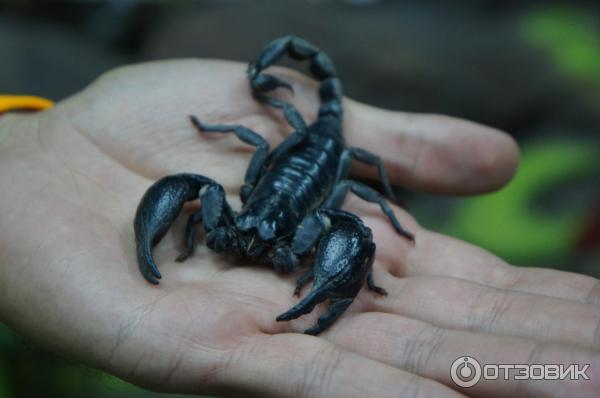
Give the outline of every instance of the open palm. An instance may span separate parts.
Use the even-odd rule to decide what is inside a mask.
[[[296,333],[313,324],[320,310],[292,322],[276,323],[274,318],[298,301],[292,294],[296,275],[278,275],[272,269],[217,255],[200,244],[195,254],[182,264],[173,261],[183,247],[184,222],[196,205],[190,205],[153,253],[164,277],[158,286],[149,285],[137,271],[132,223],[135,209],[145,189],[162,175],[191,171],[211,177],[225,186],[230,202],[239,209],[238,193],[253,149],[229,135],[198,135],[186,116],[193,113],[207,123],[243,124],[262,134],[275,147],[291,130],[280,114],[252,100],[242,63],[190,60],[153,63],[127,67],[108,73],[83,92],[38,115],[5,117],[0,126],[0,175],[8,188],[0,197],[1,316],[8,325],[46,347],[105,370],[143,386],[162,391],[226,394],[240,392],[282,396],[458,396],[448,374],[453,360],[467,354],[487,363],[580,363],[592,363],[590,382],[484,382],[460,392],[469,395],[530,395],[559,394],[593,395],[600,384],[600,287],[593,278],[547,270],[514,268],[480,249],[422,229],[404,210],[394,209],[404,226],[416,234],[415,247],[398,235],[376,207],[351,197],[344,207],[360,216],[373,229],[377,250],[374,278],[390,294],[384,298],[364,289],[344,316],[318,338]],[[517,149],[505,134],[468,122],[436,115],[414,115],[378,110],[346,99],[345,133],[350,145],[363,147],[381,155],[394,183],[410,188],[442,193],[466,194],[490,191],[508,181],[516,167]],[[315,83],[296,73],[281,68],[276,72],[294,85],[294,102],[310,122],[317,108]],[[366,167],[354,171],[366,178],[377,174]]]

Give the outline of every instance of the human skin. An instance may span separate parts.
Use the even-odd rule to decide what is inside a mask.
[[[242,64],[207,60],[181,60],[128,66],[105,74],[85,90],[44,112],[28,115],[4,115],[0,120],[0,321],[43,348],[103,370],[140,386],[159,391],[224,395],[356,397],[541,396],[594,396],[600,388],[600,284],[592,277],[546,269],[514,267],[479,248],[422,228],[405,210],[394,208],[399,220],[417,236],[414,246],[398,235],[376,206],[349,197],[344,208],[358,214],[373,231],[377,249],[373,278],[390,293],[384,298],[364,288],[350,308],[332,327],[316,338],[298,333],[315,322],[319,311],[290,322],[277,323],[274,318],[298,301],[292,294],[296,275],[280,275],[264,266],[244,266],[240,261],[215,254],[200,243],[197,252],[183,264],[173,261],[183,247],[184,221],[196,205],[189,205],[154,252],[163,277],[158,287],[145,282],[136,266],[132,216],[143,193],[158,177],[179,172],[201,173],[223,184],[234,207],[239,208],[237,196],[253,149],[230,135],[200,135],[190,124],[186,115],[194,114],[207,123],[243,124],[265,136],[274,148],[291,130],[279,113],[252,100]],[[345,99],[344,130],[349,143],[381,155],[394,183],[410,189],[445,194],[475,194],[498,189],[510,179],[518,164],[518,149],[510,137],[496,130],[450,117],[385,111]],[[473,388],[458,390],[449,377],[450,364],[461,355],[471,355],[483,363],[589,363],[589,381],[482,381]],[[278,68],[275,73],[292,82],[296,94],[279,93],[294,102],[308,121],[314,120],[316,108],[315,83],[298,73]],[[364,177],[375,177],[376,171],[364,166],[353,171]]]

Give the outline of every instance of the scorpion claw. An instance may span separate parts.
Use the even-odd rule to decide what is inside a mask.
[[[152,262],[145,265],[140,264],[140,270],[145,279],[149,282],[155,285],[159,285],[159,280],[162,276],[154,263],[154,261],[152,261]]]
[[[142,234],[136,233],[137,243],[137,249],[138,265],[141,273],[147,281],[153,284],[158,284],[159,280],[162,276],[156,265],[152,255],[152,244],[151,246],[152,239],[145,239],[145,236],[138,236]],[[136,221],[138,220],[136,216]]]
[[[298,280],[295,293],[310,279],[314,277],[314,284],[309,294],[292,308],[277,317],[277,321],[285,321],[297,318],[312,311],[315,306],[327,299],[331,299],[329,310],[319,318],[316,325],[306,330],[306,334],[318,334],[328,328],[335,320],[341,316],[354,300],[366,278],[368,287],[380,294],[386,294],[385,290],[375,285],[372,276],[372,267],[375,250],[375,245],[372,240],[372,231],[356,216],[343,210],[329,209],[322,209],[318,211],[326,216],[330,223],[328,229],[320,239],[315,254],[315,262],[312,269]]]
[[[309,313],[313,310],[315,306],[325,300],[327,292],[326,289],[320,288],[315,288],[303,299],[297,304],[289,310],[284,313],[277,316],[276,321],[280,322],[295,319],[305,314]]]
[[[353,298],[347,298],[343,299],[333,299],[328,311],[325,314],[318,318],[317,324],[310,328],[305,330],[304,333],[311,335],[316,335],[320,333],[326,329],[334,323],[336,319],[338,319],[349,306],[353,302]]]
[[[310,328],[304,330],[304,334],[316,336],[317,335],[322,331],[320,327],[318,326],[314,326]]]
[[[180,212],[185,202],[197,198],[201,187],[213,181],[208,178],[200,175],[190,174],[178,174],[165,177],[153,184],[144,195],[139,205],[135,216],[134,225],[139,269],[146,280],[153,284],[158,284],[161,274],[152,256],[152,248],[165,234]]]

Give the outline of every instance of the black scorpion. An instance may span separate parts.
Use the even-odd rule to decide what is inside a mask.
[[[141,200],[134,221],[138,262],[141,273],[150,283],[157,284],[161,276],[152,256],[152,248],[164,235],[179,214],[185,202],[200,198],[201,208],[189,217],[186,228],[185,249],[176,260],[183,261],[194,252],[196,227],[200,222],[204,226],[207,246],[217,252],[232,251],[242,258],[270,263],[278,272],[291,272],[297,268],[300,260],[318,246],[313,270],[299,280],[299,287],[314,274],[316,278],[313,292],[297,306],[276,319],[288,320],[310,311],[320,301],[331,298],[330,313],[319,320],[319,325],[305,332],[315,334],[325,329],[344,311],[356,295],[366,274],[369,287],[381,293],[385,292],[373,284],[371,266],[375,249],[369,229],[357,217],[338,210],[349,190],[366,201],[378,203],[399,234],[414,242],[414,235],[402,227],[382,195],[368,186],[347,178],[352,158],[376,167],[386,195],[390,198],[395,198],[380,157],[363,149],[346,147],[342,132],[342,102],[341,85],[330,58],[315,46],[300,38],[287,36],[275,40],[265,47],[256,62],[250,64],[247,73],[253,95],[258,100],[272,107],[281,109],[286,120],[295,131],[270,153],[267,141],[257,133],[241,125],[208,125],[190,115],[191,122],[200,132],[233,133],[242,141],[257,148],[251,159],[240,194],[243,205],[239,214],[232,209],[226,200],[223,186],[203,175],[184,173],[164,177],[150,187]],[[264,94],[280,87],[292,90],[292,85],[262,71],[278,61],[285,53],[296,60],[309,60],[311,73],[320,81],[319,91],[320,103],[317,120],[308,126],[293,105]]]

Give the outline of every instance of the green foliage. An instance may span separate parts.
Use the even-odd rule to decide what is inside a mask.
[[[526,14],[522,21],[521,29],[526,41],[547,51],[552,57],[557,66],[568,75],[574,78],[600,87],[600,28],[597,20],[589,10],[572,6],[546,6],[538,8]]]
[[[598,152],[594,146],[581,142],[561,140],[552,142],[540,142],[523,149],[521,164],[518,173],[510,184],[499,192],[465,200],[459,204],[454,215],[444,231],[449,234],[484,247],[505,259],[515,263],[547,262],[551,264],[566,256],[572,248],[584,225],[586,209],[566,206],[557,212],[550,212],[540,208],[539,203],[549,197],[544,197],[565,182],[584,175],[591,175],[599,173]]]
[[[10,392],[9,385],[9,381],[7,376],[6,365],[5,361],[1,359],[0,364],[0,398],[10,398],[13,396]]]

